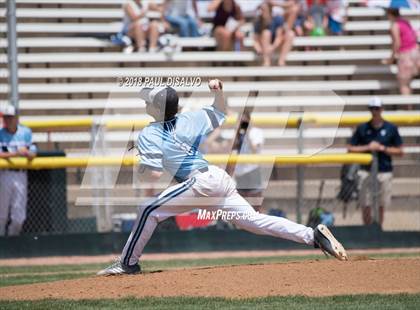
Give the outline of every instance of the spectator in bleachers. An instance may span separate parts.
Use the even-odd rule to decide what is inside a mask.
[[[0,170],[0,236],[12,236],[19,235],[26,217],[27,199],[27,171],[22,169],[16,169],[10,168]],[[14,157],[24,157],[30,159],[36,156],[36,148],[32,143],[32,133],[30,129],[20,124],[19,121],[16,108],[10,105],[5,107],[2,112],[3,116],[4,128],[0,129],[0,158],[7,159]]]
[[[398,9],[387,9],[387,16],[391,23],[391,29],[390,31],[392,39],[392,53],[391,57],[382,63],[390,65],[397,60],[398,64],[398,76],[397,74],[401,94],[406,95],[410,95],[412,92],[410,85],[412,79],[419,73],[420,67],[420,59],[419,48],[417,42],[416,33],[410,23],[405,19],[401,17]]]
[[[308,15],[304,25],[309,34],[316,37],[324,36],[326,35],[326,31],[328,24],[328,18],[325,0],[308,0]]]
[[[398,130],[397,126],[384,120],[382,116],[383,109],[381,98],[374,97],[369,102],[368,107],[372,116],[371,120],[358,126],[352,137],[348,146],[349,152],[356,152],[371,153],[376,155],[378,163],[378,171],[377,180],[379,184],[379,224],[382,225],[384,218],[384,210],[389,206],[391,201],[392,179],[392,172],[393,168],[392,161],[392,156],[400,156],[403,154],[402,145],[403,142]],[[363,166],[358,173],[360,182],[359,199],[359,204],[362,208],[362,217],[365,225],[372,224],[372,207],[368,198],[368,191],[371,192],[372,184],[370,178],[370,166]],[[376,193],[369,193],[373,195]]]
[[[284,14],[285,20],[286,25],[285,25],[287,30],[292,30],[294,29],[296,25],[297,19],[302,9],[302,0],[286,0],[278,5],[284,10]]]
[[[282,16],[277,14],[273,16],[273,6],[272,1],[264,1],[258,9],[258,14],[254,26],[254,31],[255,35],[254,42],[254,48],[258,54],[262,55],[263,61],[262,66],[270,66],[273,52],[278,48],[280,48],[280,52],[278,61],[278,65],[283,66],[286,64],[286,58],[288,53],[292,47],[294,35],[292,30],[288,30],[284,24],[284,20]]]
[[[307,9],[307,4],[305,0],[299,0],[297,4],[298,6],[298,13],[295,21],[293,27],[294,33],[295,31],[296,36],[304,36],[305,32],[304,25],[306,18],[308,7]]]
[[[123,28],[123,34],[128,36],[134,40],[137,51],[142,52],[146,52],[146,43],[149,42],[149,51],[153,52],[157,51],[157,47],[159,34],[159,23],[155,20],[149,20],[147,17],[148,8],[143,5],[141,0],[129,0],[124,3],[123,7],[124,11]],[[131,49],[127,49],[126,52],[131,52]]]
[[[240,51],[243,45],[244,34],[241,29],[245,22],[244,16],[240,7],[235,0],[213,0],[208,7],[208,12],[215,12],[215,15],[213,19],[213,34],[215,38],[217,46],[217,50],[222,51],[235,50]]]
[[[262,55],[263,61],[262,66],[270,66],[273,52],[272,41],[275,36],[276,28],[278,22],[273,18],[272,13],[272,6],[270,2],[265,2],[260,5],[254,25],[254,47],[257,54]],[[283,20],[281,16],[276,16],[280,21],[281,24],[283,24]]]
[[[285,25],[284,25],[286,29],[290,30],[294,28],[296,23],[297,18],[299,15],[302,9],[302,1],[305,1],[303,0],[281,0],[283,1],[275,0],[264,0],[269,3],[270,3],[273,7],[280,8],[282,11],[284,18]]]
[[[197,0],[165,0],[163,7],[163,13],[166,20],[172,27],[176,30],[180,37],[196,37],[200,36],[199,27],[202,23],[201,19],[199,17],[197,5]],[[194,18],[190,12],[192,6],[194,12],[195,16]]]
[[[346,13],[348,5],[347,0],[327,0],[326,7],[327,5],[328,19],[328,30],[331,35],[342,35],[344,30],[344,24],[346,20],[347,13]]]

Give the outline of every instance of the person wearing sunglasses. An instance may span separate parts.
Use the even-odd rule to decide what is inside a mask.
[[[378,173],[377,178],[379,186],[379,224],[382,226],[384,219],[384,210],[391,204],[391,197],[393,169],[392,160],[392,156],[403,156],[403,151],[402,146],[403,142],[397,126],[383,119],[383,106],[380,98],[374,97],[369,101],[368,108],[372,117],[368,122],[360,124],[349,141],[348,152],[365,153],[371,153],[377,156],[378,166]],[[370,179],[370,164],[362,167],[358,172],[360,189],[359,194],[359,204],[362,208],[362,216],[364,224],[368,225],[373,223],[372,214],[372,208],[369,190],[372,188]]]

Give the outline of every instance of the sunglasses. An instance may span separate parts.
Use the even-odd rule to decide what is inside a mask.
[[[380,107],[369,107],[369,110],[376,110],[377,111],[381,109]]]

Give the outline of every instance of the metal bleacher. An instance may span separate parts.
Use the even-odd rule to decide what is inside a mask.
[[[383,66],[380,61],[390,55],[390,38],[386,32],[389,26],[382,9],[362,7],[361,0],[350,1],[345,35],[338,37],[325,37],[321,38],[299,37],[294,40],[294,49],[288,56],[288,67],[258,67],[259,58],[252,50],[252,34],[245,41],[245,50],[241,52],[214,52],[214,39],[209,37],[179,39],[179,45],[188,50],[170,55],[161,52],[124,54],[119,47],[113,46],[106,38],[98,39],[96,35],[117,33],[120,29],[121,9],[122,0],[114,1],[40,0],[17,0],[19,65],[20,91],[23,120],[28,113],[35,114],[38,120],[47,115],[68,115],[72,113],[80,115],[100,114],[109,105],[131,116],[136,106],[132,99],[107,101],[111,89],[117,98],[136,89],[114,87],[116,79],[127,76],[147,77],[172,76],[208,77],[217,76],[226,80],[225,90],[234,109],[239,108],[243,101],[234,99],[253,89],[271,93],[258,99],[258,111],[276,110],[289,104],[287,100],[299,101],[299,107],[322,106],[325,97],[320,96],[315,100],[307,96],[299,96],[298,91],[332,91],[346,98],[346,111],[360,111],[365,100],[374,94],[382,96],[387,104],[395,108],[406,104],[417,106],[420,102],[415,95],[407,97],[398,96],[397,85],[395,81],[396,66]],[[5,103],[7,92],[7,57],[4,52],[0,57],[0,102]],[[0,40],[0,50],[6,51],[7,45],[4,1],[0,1],[0,31],[4,34]],[[179,87],[185,95],[192,91],[203,100],[209,99],[204,85],[200,87]],[[403,14],[412,20],[416,27],[419,22],[419,12],[403,10]],[[251,17],[252,7],[257,1],[243,1],[246,16]],[[208,21],[210,16],[205,11],[206,1],[199,1],[204,17]],[[417,94],[420,87],[420,80],[414,80],[411,85]],[[318,48],[314,51],[306,51],[305,47]],[[355,106],[352,98],[360,98]]]
[[[294,40],[294,49],[287,57],[289,67],[257,67],[259,60],[252,50],[252,35],[245,40],[246,51],[238,52],[213,52],[214,39],[209,37],[180,39],[179,44],[188,51],[168,55],[164,53],[142,53],[124,54],[119,47],[113,46],[107,39],[98,39],[95,35],[116,33],[120,30],[121,8],[123,1],[31,0],[17,0],[19,64],[20,90],[23,116],[28,111],[42,113],[44,105],[49,107],[45,114],[58,114],[66,112],[66,107],[72,111],[83,102],[84,110],[78,110],[79,114],[99,113],[106,103],[100,99],[107,98],[110,88],[117,78],[124,76],[159,76],[172,75],[209,77],[218,76],[226,80],[226,89],[233,103],[237,93],[255,89],[281,94],[288,91],[314,90],[330,90],[347,97],[358,96],[364,100],[374,94],[392,98],[391,105],[418,104],[416,96],[406,98],[398,96],[395,78],[396,66],[383,66],[379,61],[389,56],[390,37],[386,33],[389,26],[382,9],[363,7],[361,0],[351,0],[345,34],[340,37],[325,37],[321,38],[299,37]],[[0,56],[0,100],[4,103],[6,99],[7,57],[3,52]],[[0,31],[4,34],[0,40],[0,50],[5,52],[7,47],[4,1],[0,1]],[[419,27],[419,12],[403,10],[403,14],[412,20],[415,27]],[[277,105],[273,100],[264,102],[260,100],[260,108],[266,110]],[[420,87],[420,80],[414,80],[412,86],[417,94]],[[206,98],[204,86],[193,90]],[[253,1],[247,1],[246,15],[250,13]],[[120,106],[130,114],[131,104]],[[304,46],[322,49],[314,51],[305,51]],[[191,92],[191,88],[181,86],[180,91]],[[207,1],[199,1],[201,6],[207,5]],[[209,16],[203,13],[208,22]],[[125,89],[120,92],[131,92]]]

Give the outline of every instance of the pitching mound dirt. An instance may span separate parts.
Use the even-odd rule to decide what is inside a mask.
[[[88,278],[38,284],[15,286],[0,288],[0,299],[33,300],[47,298],[72,299],[93,299],[156,296],[214,296],[238,298],[284,295],[326,296],[348,294],[391,293],[420,293],[420,259],[416,258],[373,260],[366,257],[358,257],[346,262],[341,262],[334,260],[310,261],[274,264],[229,266],[165,271],[128,276],[100,277],[93,276]]]

